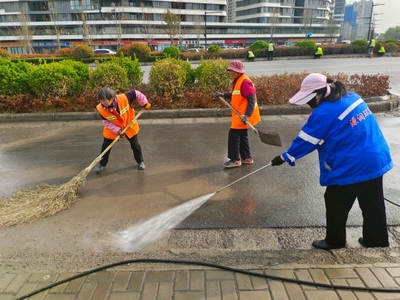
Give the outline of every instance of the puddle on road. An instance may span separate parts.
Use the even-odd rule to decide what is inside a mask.
[[[198,197],[158,215],[148,220],[132,226],[118,234],[117,239],[116,246],[126,252],[133,252],[138,251],[148,244],[157,240],[169,230],[176,226],[190,215],[212,197],[216,192],[210,194]]]

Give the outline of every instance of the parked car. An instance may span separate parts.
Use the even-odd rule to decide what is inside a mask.
[[[115,51],[108,49],[95,49],[94,52],[94,54],[102,54],[115,55],[116,53]]]
[[[197,48],[191,48],[187,49],[187,52],[199,52],[199,49]]]

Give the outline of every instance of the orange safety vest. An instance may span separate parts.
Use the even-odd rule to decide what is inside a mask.
[[[232,92],[231,103],[232,107],[236,109],[241,115],[245,114],[248,102],[246,98],[242,96],[240,90],[242,83],[246,79],[250,81],[250,79],[247,75],[243,74],[237,80],[234,87]],[[232,116],[231,129],[246,129],[250,127],[243,123],[240,117],[239,117],[232,111]],[[253,112],[249,119],[249,123],[253,125],[258,124],[261,120],[259,108],[256,100]]]
[[[134,119],[135,115],[135,110],[131,107],[130,107],[128,99],[125,94],[120,94],[116,96],[117,100],[117,104],[120,112],[120,115],[123,120],[123,124],[121,124],[117,117],[110,112],[99,103],[96,108],[100,115],[105,119],[116,125],[122,129],[123,129]],[[130,138],[138,134],[139,128],[138,122],[136,122],[129,127],[125,133],[126,136]],[[106,126],[104,126],[103,133],[103,137],[110,139],[114,139],[119,135],[113,132]]]

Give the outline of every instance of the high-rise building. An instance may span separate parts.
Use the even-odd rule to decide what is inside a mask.
[[[208,46],[213,43],[217,44],[246,45],[260,39],[268,41],[272,39],[279,44],[294,42],[307,38],[311,38],[317,41],[326,41],[328,35],[332,41],[339,36],[339,25],[330,23],[335,0],[187,0],[193,2],[186,2],[182,0],[159,1],[149,0],[41,0],[0,0],[0,47],[5,47],[13,53],[25,53],[31,49],[37,52],[55,51],[60,47],[69,47],[84,43],[96,48],[101,47],[116,49],[122,45],[134,43],[146,43],[155,50],[161,50],[172,43],[183,48]],[[178,17],[177,27],[168,29],[164,19],[168,13]]]

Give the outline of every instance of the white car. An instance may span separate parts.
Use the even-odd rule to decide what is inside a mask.
[[[108,49],[95,49],[94,52],[94,54],[102,54],[115,55],[116,53],[115,51]]]

